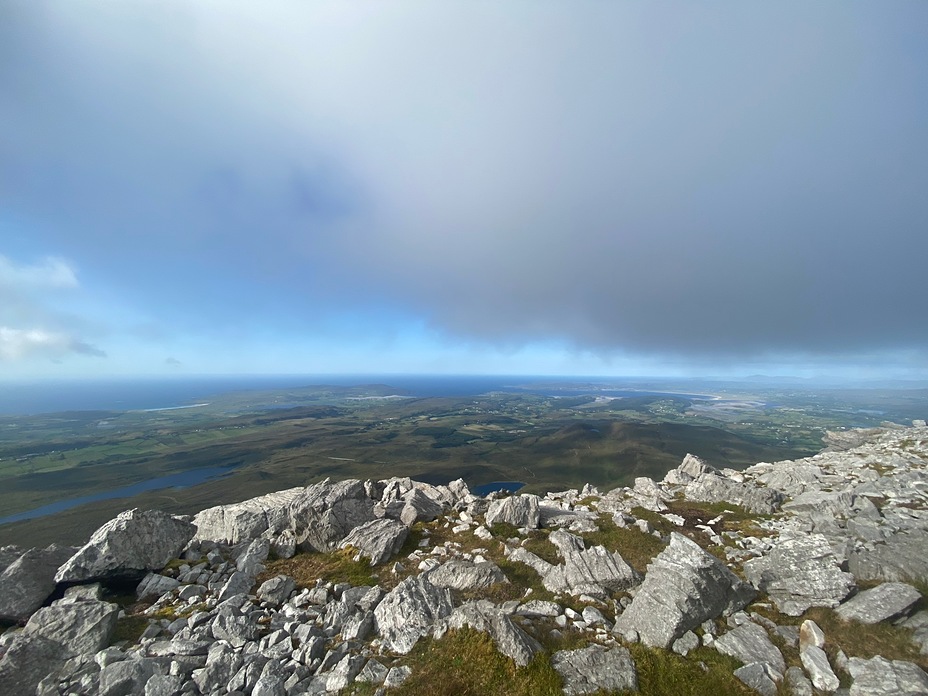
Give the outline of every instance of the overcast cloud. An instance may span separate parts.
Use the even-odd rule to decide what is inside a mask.
[[[511,350],[553,342],[596,355],[659,355],[695,365],[802,359],[879,361],[891,353],[925,369],[928,338],[925,267],[928,245],[928,10],[924,3],[558,3],[52,2],[32,1],[0,4],[0,212],[21,231],[0,253],[0,288],[44,278],[59,289],[77,286],[67,258],[93,283],[169,334],[246,332],[294,341],[351,325],[371,342],[388,341],[408,323],[451,341]],[[19,314],[1,317],[21,346],[31,330],[58,331],[43,302],[18,295]],[[104,331],[69,328],[62,345],[93,347],[135,330],[122,314]]]

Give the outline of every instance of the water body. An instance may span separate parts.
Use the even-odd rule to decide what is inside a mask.
[[[522,482],[506,481],[501,482],[493,482],[473,487],[470,489],[473,494],[479,496],[485,496],[493,492],[500,491],[508,491],[514,493],[523,487],[526,484]]]
[[[127,486],[98,493],[60,501],[27,511],[0,518],[0,525],[9,523],[37,518],[58,513],[85,504],[104,500],[134,496],[144,492],[162,489],[179,489],[199,484],[231,473],[231,467],[207,467],[152,479]]]

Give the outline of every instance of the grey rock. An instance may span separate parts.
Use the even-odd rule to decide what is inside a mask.
[[[853,657],[848,660],[848,670],[854,680],[848,696],[911,696],[928,694],[928,675],[914,663],[903,661],[891,661],[879,656],[869,659]]]
[[[434,623],[450,615],[453,609],[451,594],[447,588],[437,588],[425,577],[418,576],[405,579],[385,596],[375,609],[377,629],[381,636],[384,648],[402,654],[408,653],[420,638],[430,632]]]
[[[382,684],[389,670],[380,662],[372,658],[365,665],[356,678],[356,681],[365,683]]]
[[[236,569],[250,577],[253,578],[265,568],[263,564],[266,560],[270,551],[270,542],[267,538],[259,537],[246,545],[236,559]]]
[[[837,558],[825,537],[819,533],[802,536],[781,538],[766,555],[746,561],[743,566],[745,575],[756,588],[767,593],[780,611],[791,616],[799,616],[812,606],[834,607],[849,594],[855,586],[854,577],[841,570]]]
[[[812,620],[804,620],[799,629],[798,641],[800,650],[804,649],[809,646],[813,646],[823,648],[825,644],[825,635],[821,628]]]
[[[580,551],[569,550],[564,553],[565,563],[554,567],[543,579],[544,588],[556,593],[565,592],[574,595],[587,594],[596,597],[604,598],[606,594],[603,590],[614,591],[627,589],[641,582],[639,574],[627,564],[618,552],[610,552],[600,545]]]
[[[756,486],[750,483],[740,483],[713,473],[702,473],[685,486],[684,495],[688,500],[717,503],[732,503],[757,514],[771,514],[778,509],[783,498],[782,494],[774,489],[761,486]]]
[[[72,556],[76,549],[54,544],[44,549],[33,548],[23,552],[7,564],[0,574],[0,621],[23,622],[36,610],[55,589],[55,575],[58,567]],[[3,547],[9,549],[8,554],[17,547]]]
[[[145,685],[144,696],[182,696],[185,679],[178,675],[154,674]]]
[[[840,685],[839,679],[834,672],[823,649],[813,645],[809,645],[800,651],[800,659],[815,688],[823,691],[830,692],[836,690]]]
[[[539,505],[539,496],[528,494],[521,494],[512,496],[491,502],[485,515],[486,525],[490,526],[497,523],[507,523],[520,528],[538,528],[540,516]]]
[[[786,668],[785,661],[779,649],[772,643],[764,629],[760,626],[751,622],[746,622],[717,638],[713,644],[719,652],[734,657],[745,664],[756,663],[764,663],[770,666],[778,676],[777,680],[781,680]]]
[[[432,499],[419,489],[415,487],[404,496],[404,504],[400,513],[400,521],[405,525],[410,527],[417,521],[429,522],[434,520],[442,514],[443,510],[442,505]]]
[[[116,624],[119,609],[118,605],[99,601],[87,601],[64,604],[58,604],[40,609],[32,615],[22,631],[27,634],[41,636],[59,642],[71,655],[90,654],[95,653],[108,645]]]
[[[238,615],[228,611],[220,611],[211,626],[212,635],[218,640],[224,640],[235,648],[240,648],[247,643],[256,639],[258,635],[258,627],[249,617]]]
[[[489,634],[499,652],[511,658],[518,666],[526,666],[537,653],[542,650],[542,646],[514,623],[510,617],[486,600],[468,602],[458,608],[435,629],[434,636],[441,637],[446,630],[470,627]]]
[[[813,696],[813,685],[806,677],[801,668],[793,666],[787,669],[785,676],[785,683],[787,691],[790,696]]]
[[[715,558],[701,549],[696,543],[678,533],[672,533],[669,545],[649,564],[645,579],[628,608],[617,618],[614,630],[622,635],[634,630],[644,643],[653,647],[667,648],[687,631],[695,628],[708,619],[743,608],[755,596],[755,592]]]
[[[452,559],[430,571],[428,575],[429,581],[437,587],[445,587],[462,591],[467,590],[485,588],[500,582],[508,582],[504,574],[496,564],[489,562],[474,563],[466,560]]]
[[[403,684],[413,672],[409,666],[397,666],[390,669],[384,679],[383,684],[384,688],[395,688]]]
[[[928,555],[924,551],[928,546],[928,532],[917,530],[912,530],[908,532],[895,534],[884,541],[853,551],[848,558],[848,569],[858,580],[871,580],[901,582],[912,580],[928,583]]]
[[[921,595],[917,589],[905,583],[889,582],[859,593],[838,607],[835,612],[844,620],[851,620],[866,624],[872,624],[897,618],[907,613],[921,599]]]
[[[530,617],[555,617],[562,613],[562,608],[558,603],[541,600],[531,600],[520,605],[515,613],[519,615]]]
[[[754,662],[745,665],[735,670],[733,674],[738,679],[747,686],[763,696],[777,696],[777,686],[774,677],[770,671],[769,664],[758,662]]]
[[[80,582],[125,577],[143,577],[146,572],[163,568],[168,561],[178,556],[196,531],[196,527],[190,523],[161,511],[145,511],[134,509],[122,513],[96,530],[87,543],[60,567],[55,577],[55,582]]]
[[[272,493],[234,504],[217,506],[202,511],[192,518],[197,529],[195,539],[200,540],[208,540],[229,545],[235,545],[245,541],[250,541],[264,534],[278,536],[288,529],[290,524],[289,505],[304,492],[305,488],[300,487]]]
[[[294,590],[296,585],[292,577],[284,575],[278,575],[263,582],[257,591],[257,597],[261,600],[277,606],[283,604],[289,597]]]
[[[408,536],[408,529],[405,524],[391,519],[383,518],[369,521],[354,528],[339,545],[340,549],[350,546],[358,549],[362,557],[367,557],[372,565],[378,565],[386,562],[399,551]]]
[[[35,694],[39,684],[46,676],[58,674],[72,653],[60,643],[41,635],[20,633],[11,643],[0,660],[0,694],[21,695]]]
[[[179,581],[174,578],[154,573],[148,573],[139,584],[136,590],[136,595],[139,600],[143,600],[147,598],[158,598],[176,588],[180,585]]]
[[[670,471],[664,477],[663,482],[672,485],[685,485],[700,475],[706,473],[714,473],[717,471],[698,456],[688,453],[682,462],[677,468]]]
[[[154,675],[154,667],[151,660],[145,659],[129,659],[108,664],[101,669],[99,676],[99,696],[129,696],[143,693],[147,682]]]
[[[298,548],[303,551],[332,551],[355,527],[374,519],[373,501],[367,496],[363,482],[350,479],[334,483],[326,481],[307,487],[289,504],[289,513]]]
[[[557,651],[551,658],[552,665],[564,680],[563,693],[570,695],[590,694],[600,690],[611,691],[638,691],[637,672],[631,654],[626,648],[619,646],[609,649],[594,644],[582,649],[569,651]]]
[[[225,601],[235,596],[249,593],[254,583],[254,576],[240,571],[235,571],[223,585],[217,596],[220,602]]]
[[[509,556],[509,560],[519,562],[527,565],[533,568],[537,573],[543,577],[550,573],[554,566],[533,553],[519,546],[511,552]]]

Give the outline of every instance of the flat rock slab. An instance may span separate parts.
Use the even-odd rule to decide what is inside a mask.
[[[614,630],[622,635],[635,630],[644,644],[654,647],[667,648],[687,631],[695,628],[708,619],[743,608],[756,594],[752,588],[741,580],[718,560],[685,536],[673,532],[671,536],[670,544],[649,564],[645,579],[630,605],[617,619]]]
[[[551,658],[552,665],[564,680],[563,693],[571,696],[594,693],[601,690],[608,691],[638,691],[636,667],[629,651],[625,648],[620,646],[609,649],[599,645],[591,645],[583,649],[568,651],[557,651]]]
[[[897,618],[908,612],[921,598],[920,591],[908,584],[896,582],[888,582],[860,593],[838,607],[835,612],[844,620],[851,620],[866,624],[873,624]]]
[[[785,661],[779,649],[773,644],[764,628],[752,622],[746,622],[721,636],[714,641],[713,645],[719,652],[734,657],[745,664],[757,662],[769,665],[781,678],[786,669]]]
[[[305,490],[302,486],[264,495],[237,503],[212,507],[199,512],[192,521],[197,526],[196,540],[210,540],[220,543],[232,545],[251,540],[267,532],[277,535],[288,528],[290,521],[287,506]]]
[[[853,678],[853,682],[848,696],[912,696],[928,694],[928,675],[914,663],[902,661],[892,661],[879,656],[867,660],[855,657],[849,659],[848,670]]]
[[[124,577],[143,577],[147,571],[160,570],[172,559],[177,557],[196,531],[196,526],[162,511],[145,511],[133,509],[122,513],[95,531],[88,542],[60,567],[55,577],[56,582],[83,582]]]
[[[781,538],[767,555],[747,561],[744,565],[744,574],[756,588],[767,593],[780,611],[791,616],[798,616],[811,607],[836,607],[855,587],[854,577],[840,569],[839,562],[826,538],[819,533],[799,537]]]
[[[420,638],[431,632],[435,623],[451,614],[453,610],[451,592],[446,588],[436,588],[425,576],[414,576],[403,581],[385,596],[375,609],[375,615],[377,630],[381,635],[383,648],[401,654],[407,654]]]
[[[69,603],[59,603],[49,607],[44,607],[35,612],[24,627],[23,632],[30,635],[36,635],[59,642],[71,655],[92,654],[107,646],[115,628],[119,609],[118,605],[100,601],[91,600]]]
[[[479,563],[463,560],[453,559],[441,565],[429,572],[428,577],[431,583],[438,587],[445,587],[461,591],[486,588],[494,584],[508,581],[500,568],[494,563],[488,561]]]

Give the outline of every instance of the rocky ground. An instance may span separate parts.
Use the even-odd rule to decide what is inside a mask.
[[[660,482],[649,479],[603,494],[591,487],[550,494],[475,497],[461,480],[437,487],[405,479],[327,482],[209,509],[188,520],[156,511],[129,510],[100,528],[83,548],[0,549],[0,618],[13,626],[0,636],[0,693],[174,696],[231,694],[400,693],[594,693],[927,694],[928,651],[928,426],[916,424],[828,434],[824,452],[804,460],[757,464],[745,471],[717,470],[691,454]]]

